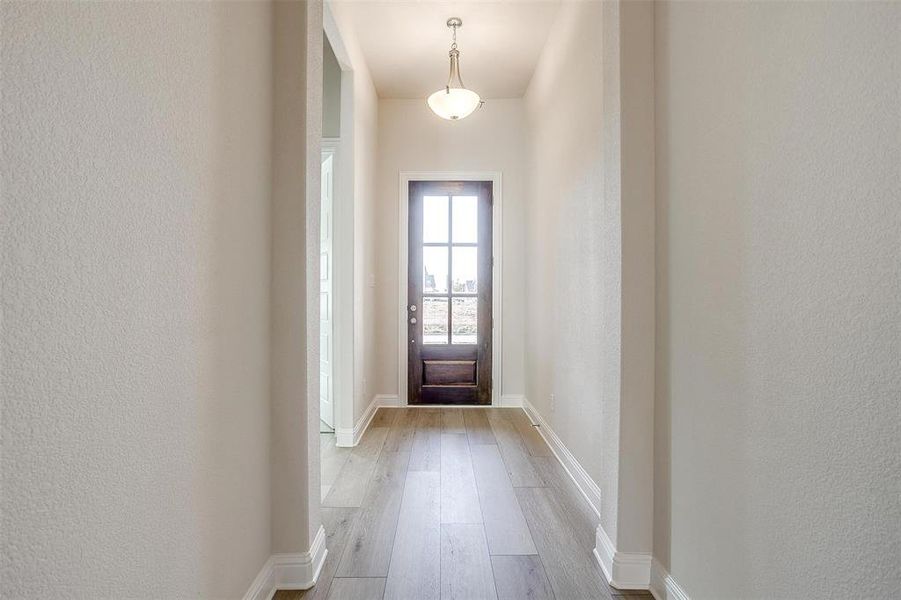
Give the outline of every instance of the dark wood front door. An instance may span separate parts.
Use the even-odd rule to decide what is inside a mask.
[[[409,240],[407,317],[408,323],[408,403],[413,404],[491,404],[492,352],[492,182],[418,182],[409,183]]]

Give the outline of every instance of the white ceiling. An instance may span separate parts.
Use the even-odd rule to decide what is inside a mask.
[[[448,56],[452,32],[445,24],[449,17],[455,16],[463,19],[463,27],[458,30],[458,47],[461,52],[461,72],[465,85],[485,98],[513,98],[522,96],[527,87],[559,6],[559,0],[439,1],[333,0],[333,4],[349,20],[380,97],[385,98],[422,98],[444,86],[448,73]]]

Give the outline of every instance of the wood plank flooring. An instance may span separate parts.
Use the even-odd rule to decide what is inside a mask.
[[[491,557],[494,576],[499,600],[553,600],[554,596],[539,556],[535,555],[517,556],[500,555]]]
[[[647,592],[624,592],[608,587],[592,556],[596,516],[521,409],[479,408],[381,408],[357,448],[338,448],[332,434],[322,434],[323,519],[329,552],[316,586],[308,591],[277,591],[274,600],[601,600],[652,599]]]

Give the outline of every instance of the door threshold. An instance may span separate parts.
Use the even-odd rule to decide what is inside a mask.
[[[396,408],[462,408],[466,409],[487,408],[511,408],[509,407],[501,407],[500,405],[490,404],[408,404],[406,405],[398,405],[382,406],[378,408],[389,408],[387,409]]]

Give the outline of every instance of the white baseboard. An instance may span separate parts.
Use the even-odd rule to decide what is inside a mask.
[[[566,447],[561,440],[527,398],[522,397],[522,407],[532,422],[538,425],[537,429],[556,457],[570,476],[591,506],[596,514],[600,516],[600,489],[572,454]]]
[[[667,571],[660,562],[654,559],[652,566],[650,591],[656,600],[690,600],[689,596],[678,584]]]
[[[270,556],[244,596],[244,600],[271,600],[277,590],[306,590],[314,586],[319,576],[327,554],[325,529],[320,526],[309,552],[290,554],[274,554]]]
[[[383,407],[393,407],[402,406],[397,395],[380,394],[375,396],[376,401],[378,402],[378,406]]]
[[[368,427],[379,405],[377,396],[376,396],[352,428],[335,428],[336,440],[337,447],[352,447],[357,445]]]
[[[336,440],[337,447],[352,447],[358,445],[363,435],[367,429],[376,412],[379,407],[390,407],[398,405],[398,397],[390,395],[376,395],[359,419],[355,424],[353,428],[335,428]]]
[[[504,395],[500,397],[499,407],[514,407],[519,408],[523,407],[523,403],[524,397],[521,395]]]
[[[633,590],[646,590],[650,588],[652,563],[652,555],[648,553],[629,553],[617,551],[603,528],[599,524],[596,530],[596,546],[594,550],[594,555],[610,585],[618,589]]]
[[[594,554],[610,585],[620,589],[649,589],[651,578],[652,555],[648,553],[626,553],[617,551],[604,530],[598,525],[596,532],[596,546]],[[601,490],[550,426],[527,398],[522,398],[523,409],[532,422],[538,425],[537,429],[556,457],[598,516],[600,515]]]

